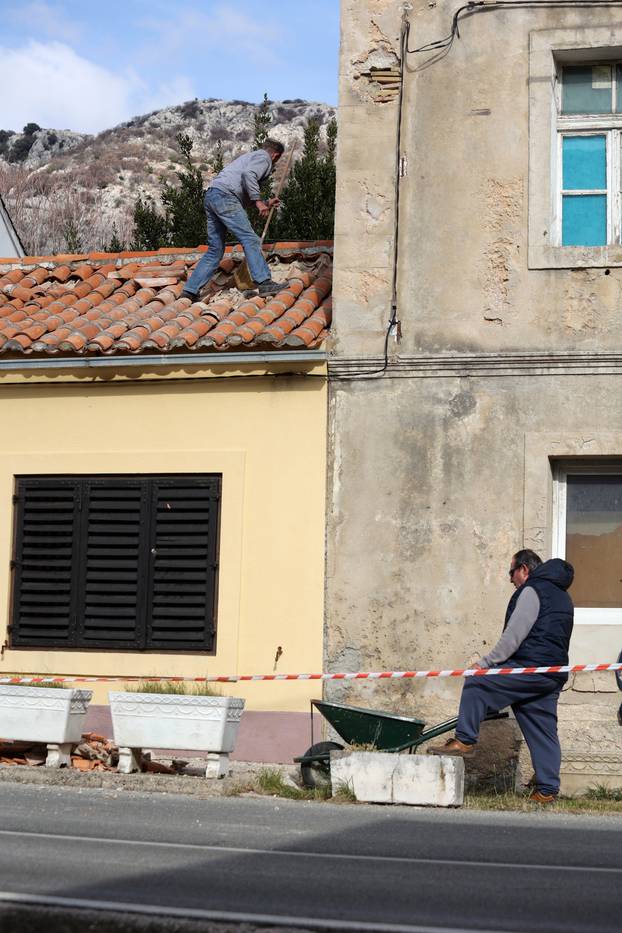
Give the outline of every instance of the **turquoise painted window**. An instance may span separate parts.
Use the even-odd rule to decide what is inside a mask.
[[[602,246],[607,244],[607,167],[606,138],[604,134],[585,136],[564,136],[562,142],[562,246]]]
[[[612,112],[612,65],[595,64],[593,65],[569,66],[563,68],[562,77],[562,114],[600,114]],[[619,65],[617,79],[620,80]]]
[[[591,135],[589,136],[564,136],[563,141],[563,190],[585,190],[606,189],[607,185],[606,174],[606,135]]]
[[[592,195],[572,196],[564,195],[562,201],[562,246],[604,246],[607,242],[607,195]]]

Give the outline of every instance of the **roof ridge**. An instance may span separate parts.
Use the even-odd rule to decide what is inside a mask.
[[[191,257],[195,261],[207,251],[207,246],[202,245],[195,247],[164,247],[157,250],[135,251],[126,250],[118,252],[61,253],[48,255],[13,257],[0,257],[0,275],[5,274],[4,270],[35,267],[41,266],[52,269],[66,265],[70,267],[94,263],[107,264],[114,260],[118,268],[137,260],[144,260],[146,264],[150,263],[159,264],[167,255],[174,259],[179,259],[184,256]],[[264,244],[264,249],[269,254],[298,252],[327,252],[333,250],[334,240],[311,240],[309,241],[279,241]],[[225,249],[225,256],[242,253],[241,244],[229,244]]]

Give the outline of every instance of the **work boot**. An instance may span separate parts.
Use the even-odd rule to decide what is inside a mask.
[[[540,804],[545,805],[555,803],[557,799],[556,795],[550,794],[545,794],[540,791],[536,789],[531,792],[528,798],[529,801]]]
[[[287,282],[280,283],[270,279],[258,284],[258,293],[260,297],[265,297],[274,295],[283,289],[287,287]]]
[[[426,753],[441,756],[456,756],[465,758],[474,756],[477,743],[467,744],[462,742],[456,738],[450,738],[442,745],[429,747]]]
[[[189,299],[193,302],[197,302],[198,295],[194,293],[188,291],[184,289],[182,292],[180,297]]]

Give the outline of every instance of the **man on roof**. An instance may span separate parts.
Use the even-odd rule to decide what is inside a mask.
[[[561,756],[557,727],[557,708],[559,696],[569,674],[552,672],[521,675],[492,675],[468,678],[463,687],[455,736],[444,744],[427,749],[430,754],[470,757],[475,753],[481,723],[488,714],[511,706],[530,752],[535,773],[535,785],[529,799],[538,804],[554,803],[559,792]],[[469,666],[475,669],[493,668],[566,666],[573,623],[573,603],[567,592],[575,575],[572,565],[561,559],[542,560],[533,550],[521,549],[512,556],[508,577],[516,590],[508,604],[503,632],[497,643],[487,655]]]
[[[251,226],[246,210],[253,203],[262,217],[266,217],[272,207],[279,206],[279,198],[261,199],[260,187],[270,175],[285,149],[281,142],[268,138],[260,149],[238,157],[226,166],[211,182],[204,196],[204,204],[207,217],[208,251],[203,255],[186,284],[181,296],[196,301],[200,291],[209,281],[216,271],[224,254],[226,230],[230,232],[237,238],[243,247],[250,274],[257,286],[260,296],[269,296],[277,293],[284,285],[272,280],[270,270],[262,252],[259,238]]]

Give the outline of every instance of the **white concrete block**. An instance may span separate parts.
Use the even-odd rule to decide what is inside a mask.
[[[426,806],[456,807],[463,805],[464,789],[464,761],[458,757],[397,754],[385,752],[347,751],[331,751],[331,781],[334,792],[341,784],[349,785],[358,801]]]

